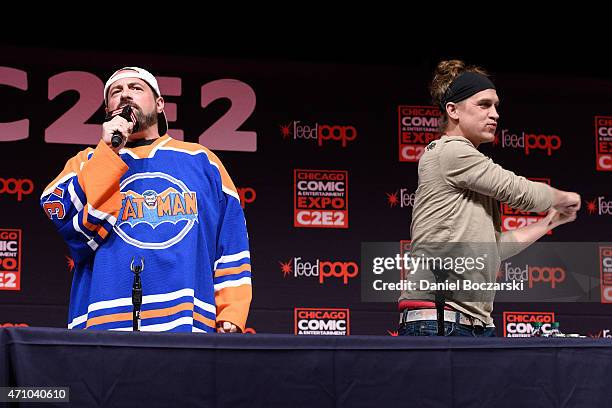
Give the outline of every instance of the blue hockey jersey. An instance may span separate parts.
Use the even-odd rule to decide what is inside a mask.
[[[251,268],[246,225],[236,188],[219,159],[202,145],[178,141],[165,134],[150,145],[121,149],[118,156],[103,141],[94,149],[88,148],[69,160],[61,174],[46,188],[41,197],[41,205],[69,246],[75,265],[70,298],[68,328],[132,330],[132,292],[133,274],[130,269],[131,260],[143,258],[145,267],[141,274],[143,295],[141,331],[176,331],[213,332],[217,321],[230,321],[244,330],[251,299]]]

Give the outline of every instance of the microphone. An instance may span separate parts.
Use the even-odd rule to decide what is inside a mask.
[[[127,120],[128,122],[132,122],[134,124],[132,132],[133,133],[137,131],[139,127],[139,124],[135,115],[130,105],[123,106],[125,107],[110,112],[106,115],[105,122],[112,120],[115,116],[120,116]],[[114,131],[112,136],[111,141],[112,146],[116,148],[122,144],[123,138],[122,134],[118,130]]]
[[[133,316],[133,331],[139,331],[141,326],[141,317],[142,295],[142,285],[141,281],[140,274],[144,269],[144,257],[141,256],[139,260],[140,265],[134,265],[135,258],[133,256],[130,266],[131,271],[134,273],[134,276],[132,292]]]

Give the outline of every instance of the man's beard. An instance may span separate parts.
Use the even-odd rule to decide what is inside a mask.
[[[158,123],[158,115],[156,110],[149,114],[144,114],[139,110],[135,110],[135,114],[138,121],[139,127],[139,131],[143,131],[154,125]]]
[[[134,103],[131,99],[121,99],[119,107],[122,107],[129,104],[132,108],[138,122],[138,132],[141,132],[158,123],[158,113],[154,110],[149,114],[144,114],[139,106]]]

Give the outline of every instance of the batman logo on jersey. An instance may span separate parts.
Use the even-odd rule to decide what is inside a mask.
[[[188,189],[184,182],[164,173],[156,172],[152,173],[140,173],[132,175],[123,180],[120,185],[122,200],[122,207],[117,218],[115,230],[124,241],[137,247],[151,249],[162,249],[167,248],[181,241],[199,219],[196,192]]]

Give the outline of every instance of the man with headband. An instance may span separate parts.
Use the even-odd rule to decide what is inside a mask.
[[[481,68],[465,66],[461,60],[440,61],[431,85],[431,93],[435,104],[441,107],[439,127],[442,137],[428,145],[419,161],[418,170],[419,181],[412,217],[411,233],[413,257],[422,251],[426,253],[462,251],[466,248],[484,248],[488,242],[491,254],[488,265],[477,277],[466,271],[460,279],[479,279],[493,283],[501,261],[516,254],[557,226],[574,220],[580,207],[580,197],[577,193],[560,191],[545,184],[531,181],[502,168],[477,150],[480,144],[493,142],[499,118],[498,109],[499,99],[494,85]],[[493,299],[473,301],[463,293],[446,298],[438,293],[415,291],[403,291],[399,299],[400,317],[400,335],[495,336],[495,331],[492,317]],[[535,223],[513,231],[501,232],[500,202],[523,211],[548,212],[547,216]],[[457,271],[443,271],[431,268],[438,282],[438,277],[459,276]]]
[[[109,118],[102,126],[101,139],[95,149],[87,148],[69,160],[61,174],[46,188],[41,197],[41,205],[68,245],[75,264],[70,300],[68,327],[73,329],[132,330],[133,263],[145,268],[139,273],[142,284],[141,331],[219,332],[244,332],[251,299],[251,266],[245,219],[234,184],[217,156],[201,145],[175,140],[168,135],[163,98],[156,78],[143,68],[125,67],[115,72],[105,84],[103,97]]]

